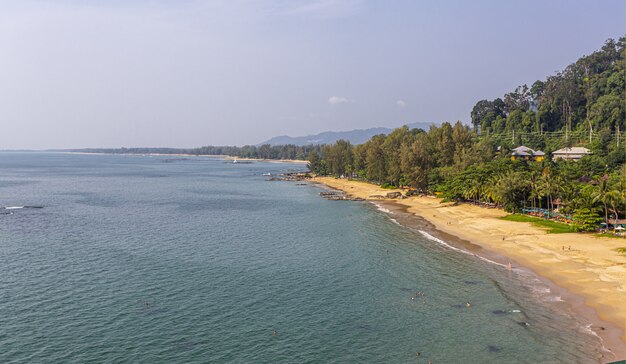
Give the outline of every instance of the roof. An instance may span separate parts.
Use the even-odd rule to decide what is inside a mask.
[[[511,150],[515,153],[521,153],[525,152],[528,153],[532,153],[533,151],[532,149],[525,146],[520,146],[513,149]]]
[[[514,156],[543,156],[546,154],[545,153],[539,150],[536,151],[532,149],[525,146],[520,146],[513,149],[511,154]]]
[[[582,147],[574,147],[570,148],[564,148],[554,151],[553,154],[591,154],[590,150],[586,148]]]

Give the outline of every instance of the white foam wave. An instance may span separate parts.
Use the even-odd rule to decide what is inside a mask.
[[[546,302],[562,302],[564,301],[561,296],[557,294],[548,286],[542,281],[535,276],[530,275],[519,275],[524,285],[529,288],[532,294]]]
[[[521,310],[509,310],[510,313],[521,313]]]
[[[376,207],[378,211],[389,214],[394,214],[389,210],[376,203],[372,202]]]
[[[440,239],[435,237],[428,233],[422,230],[418,230],[423,236],[432,241],[434,241],[450,249],[466,254],[477,257],[478,258],[489,263],[502,267],[506,267],[506,265],[502,264],[481,256],[462,249],[453,246]]]
[[[435,237],[428,233],[422,230],[418,230],[423,236],[432,241],[434,241],[453,250],[461,252],[470,255],[475,255],[471,253],[462,249],[457,248],[450,245],[444,241],[440,239]]]
[[[603,351],[611,354],[614,355],[613,351],[610,348],[606,347],[603,339],[596,331],[592,329],[592,324],[590,323],[586,325],[581,325],[581,331],[589,335],[596,337],[600,342]]]
[[[541,294],[547,294],[551,292],[550,288],[546,287],[531,286],[531,288],[533,291],[533,292]]]
[[[23,209],[25,207],[23,206],[8,206],[6,207],[3,208],[7,210],[19,209]]]
[[[546,300],[553,302],[562,302],[564,301],[561,296],[557,295],[551,295],[547,297]]]

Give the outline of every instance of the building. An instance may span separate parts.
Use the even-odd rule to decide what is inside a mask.
[[[582,147],[573,147],[571,148],[564,148],[554,151],[552,154],[554,160],[560,159],[567,160],[580,160],[583,156],[591,154],[591,152],[589,149]]]
[[[525,146],[520,146],[512,150],[511,156],[511,160],[528,160],[540,162],[545,159],[545,153],[539,150],[534,150]]]

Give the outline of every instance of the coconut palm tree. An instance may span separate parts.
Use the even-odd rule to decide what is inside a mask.
[[[541,200],[543,196],[543,191],[541,187],[541,182],[539,173],[534,170],[532,170],[529,176],[528,182],[530,187],[531,206],[533,208],[537,207],[536,200],[538,203],[540,209],[541,207]]]
[[[611,207],[615,214],[615,218],[613,226],[615,230],[617,223],[616,222],[619,216],[618,210],[617,206],[621,203],[623,198],[622,197],[621,193],[617,190],[611,190],[606,193],[606,200],[608,204],[610,204]],[[608,225],[608,220],[607,223]]]
[[[549,168],[547,166],[542,173],[542,186],[544,194],[548,197],[548,217],[550,217],[553,209],[553,194],[555,185],[554,183],[554,179]]]
[[[605,214],[605,218],[604,220],[608,228],[608,204],[609,200],[607,196],[609,191],[608,176],[604,175],[596,179],[596,188],[593,194],[593,202],[596,203],[600,202],[603,206]]]

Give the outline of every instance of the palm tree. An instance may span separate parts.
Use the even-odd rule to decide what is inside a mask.
[[[483,187],[483,196],[486,201],[492,201],[497,207],[502,201],[500,195],[498,195],[497,184],[498,184],[499,176],[495,175],[489,178],[485,181],[485,185]]]
[[[554,182],[554,178],[552,177],[550,169],[547,166],[542,173],[542,180],[543,190],[545,194],[548,198],[548,216],[550,218],[553,207],[553,200]]]
[[[540,208],[541,208],[541,200],[543,196],[542,190],[541,188],[539,174],[535,170],[531,170],[529,181],[531,202],[532,209],[536,207],[535,201],[537,200]]]
[[[621,203],[622,199],[622,196],[618,190],[612,190],[606,193],[606,199],[607,201],[611,206],[615,214],[614,224],[613,225],[615,230],[617,223],[618,217],[618,211],[617,206]],[[608,220],[607,223],[608,225]]]
[[[596,188],[593,194],[593,203],[601,202],[604,208],[605,216],[605,222],[608,228],[608,199],[607,195],[609,191],[608,180],[608,175],[603,176],[596,179],[597,183]]]

